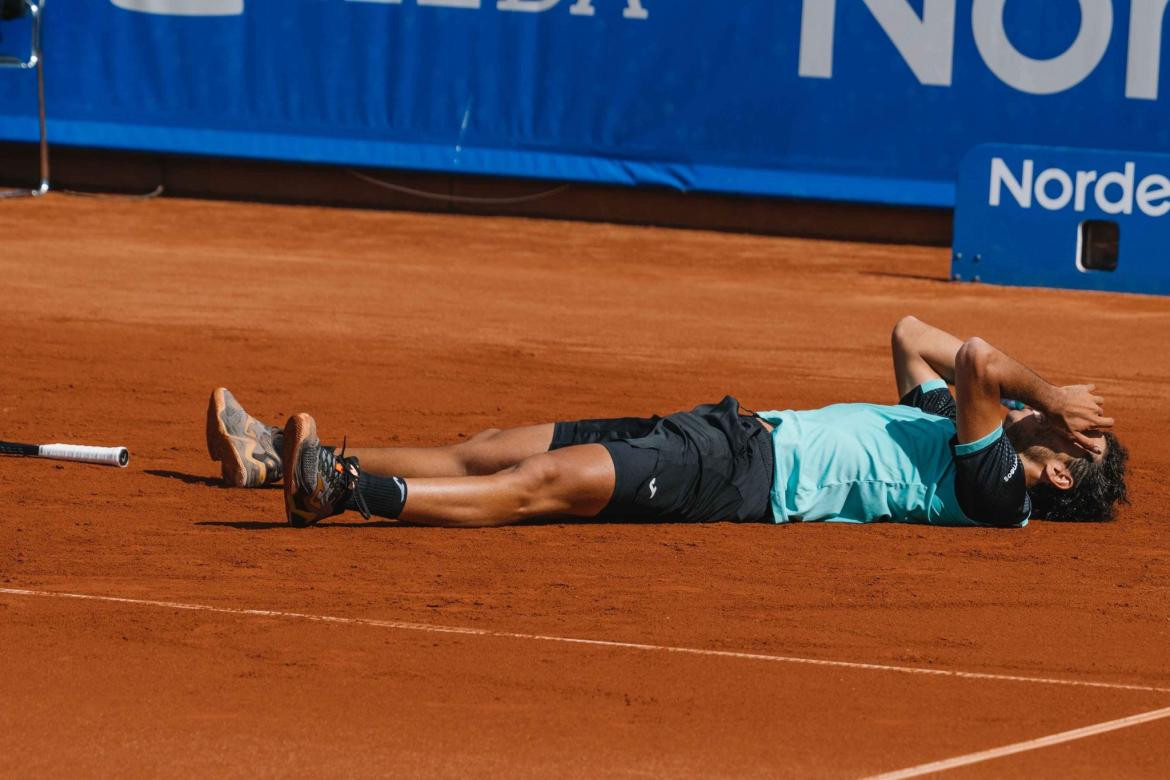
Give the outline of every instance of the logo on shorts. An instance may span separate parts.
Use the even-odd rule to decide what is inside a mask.
[[[1016,473],[1018,469],[1020,464],[1020,460],[1018,456],[1016,456],[1013,463],[1012,467],[1007,475],[1003,479],[1004,482],[1009,482]]]
[[[650,499],[653,500],[657,492],[656,477],[651,479],[648,485],[650,493]]]

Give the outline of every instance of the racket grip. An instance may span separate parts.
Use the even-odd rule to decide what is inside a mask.
[[[128,449],[124,447],[102,447],[56,443],[39,445],[39,457],[97,464],[124,468],[128,465],[129,457]]]

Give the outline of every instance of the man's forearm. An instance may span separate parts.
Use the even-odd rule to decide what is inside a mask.
[[[1092,384],[1057,387],[1047,382],[1030,369],[981,339],[973,338],[963,344],[956,358],[956,382],[958,409],[957,430],[960,443],[972,442],[989,433],[1001,422],[1003,413],[998,403],[1000,398],[1006,397],[1022,401],[1043,413],[1053,427],[1086,451],[1103,453],[1102,433],[1113,426],[1114,420],[1104,415],[1104,397],[1095,394],[1095,388]]]
[[[973,339],[962,345],[961,361],[971,363],[975,381],[981,383],[997,398],[1009,398],[1020,401],[1043,412],[1049,413],[1057,411],[1061,400],[1060,389],[1046,381],[1028,367],[981,339]]]

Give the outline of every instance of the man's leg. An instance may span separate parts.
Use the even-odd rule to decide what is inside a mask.
[[[535,455],[548,452],[553,446],[558,424],[549,423],[508,429],[493,429],[482,432],[465,441],[448,446],[415,448],[353,448],[346,453],[358,458],[363,472],[383,476],[416,477],[451,477],[489,475],[514,466]],[[660,418],[622,418],[583,420],[564,423],[556,449],[571,445],[638,438],[650,432]]]
[[[306,525],[349,509],[428,525],[469,526],[503,525],[530,518],[560,515],[588,517],[600,513],[612,497],[615,481],[612,457],[604,447],[593,443],[534,454],[492,475],[412,478],[409,484],[398,475],[375,475],[360,468],[356,457],[339,458],[331,448],[320,445],[315,422],[309,415],[299,414],[290,419],[284,431],[285,497],[289,521],[296,525]]]
[[[554,423],[501,430],[495,429],[482,432],[465,441],[448,446],[408,448],[355,448],[347,450],[347,456],[357,457],[363,472],[381,476],[418,477],[462,477],[493,474],[516,465],[525,459],[548,451],[553,437]]]
[[[563,516],[594,517],[605,508],[613,493],[615,481],[613,461],[606,448],[598,444],[588,444],[533,455],[513,467],[490,475],[449,478],[418,478],[410,480],[408,496],[399,518],[409,522],[433,526],[464,527],[500,526],[535,518]]]
[[[487,430],[457,444],[435,447],[387,448],[353,448],[345,453],[359,458],[363,471],[376,475],[410,477],[453,477],[489,474],[514,466],[526,458],[550,450],[555,424],[548,424],[501,430]],[[282,477],[283,429],[266,425],[248,414],[226,388],[217,388],[210,397],[207,415],[207,448],[213,460],[221,461],[224,481],[235,486],[254,487],[280,481]]]

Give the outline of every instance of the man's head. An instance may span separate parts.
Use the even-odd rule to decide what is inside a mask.
[[[1103,522],[1113,520],[1117,504],[1129,503],[1125,476],[1128,452],[1114,434],[1107,432],[1101,434],[1099,439],[1103,452],[1090,454],[1050,426],[1042,414],[1029,410],[1010,413],[1006,428],[1008,436],[1024,463],[1035,515],[1049,520]]]

